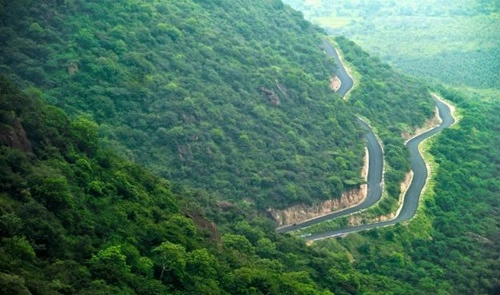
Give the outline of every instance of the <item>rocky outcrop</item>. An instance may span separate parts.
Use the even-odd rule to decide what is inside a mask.
[[[16,118],[11,121],[9,125],[5,125],[0,122],[0,145],[4,145],[13,148],[19,149],[26,152],[32,152],[32,147],[31,143],[27,137],[27,134],[18,118]]]
[[[261,94],[262,92],[274,106],[278,106],[282,103],[281,102],[279,97],[273,90],[262,87],[260,87]]]
[[[330,89],[331,89],[336,92],[341,86],[341,80],[337,77],[339,76],[332,76],[330,80]]]
[[[351,207],[361,203],[366,198],[367,192],[367,184],[362,184],[359,188],[343,193],[340,198],[333,198],[329,200],[312,204],[313,205],[300,204],[284,209],[268,209],[269,214],[274,218],[278,226],[283,226],[302,222],[309,219],[325,215],[335,211]],[[365,150],[365,163],[361,173],[361,176],[366,180],[368,169],[368,154]]]
[[[69,75],[73,75],[79,71],[78,65],[75,61],[71,62],[68,66],[67,70]]]
[[[208,233],[207,238],[208,238],[214,242],[220,247],[222,246],[221,237],[221,236],[215,224],[197,212],[192,211],[190,212],[185,212],[185,216],[193,220],[196,225],[197,228]]]
[[[302,204],[293,206],[286,209],[279,210],[275,209],[269,209],[268,211],[275,220],[278,226],[282,226],[302,222],[309,219],[325,215],[338,210],[351,207],[362,202],[366,195],[367,185],[363,184],[360,188],[343,193],[341,197],[337,199],[331,199],[323,202],[319,202],[312,205],[308,205]]]

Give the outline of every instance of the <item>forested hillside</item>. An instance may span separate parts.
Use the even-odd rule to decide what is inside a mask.
[[[350,105],[343,102],[329,90],[328,85],[333,64],[321,50],[321,34],[297,13],[278,1],[185,1],[144,3],[133,0],[104,3],[89,1],[66,1],[62,4],[47,1],[3,2],[1,32],[5,41],[0,50],[1,70],[23,85],[43,89],[45,99],[74,115],[81,115],[96,121],[108,147],[112,147],[128,158],[145,164],[161,175],[194,187],[202,187],[218,194],[221,198],[235,201],[246,199],[261,209],[269,206],[282,207],[291,204],[339,196],[341,192],[355,187],[362,181],[359,177],[363,152],[361,134]],[[375,84],[377,96],[370,97],[381,104],[370,119],[388,122],[398,130],[423,123],[422,118],[430,116],[431,101],[423,89],[413,87],[413,82],[402,79],[384,80],[388,70],[376,76],[384,83]],[[390,104],[406,106],[409,101],[416,101],[415,116],[395,116],[388,113]],[[380,64],[365,64],[370,69]],[[408,169],[403,163],[400,170]]]
[[[406,294],[422,294],[405,282],[384,276],[361,273],[353,267],[348,256],[324,249],[306,246],[304,241],[297,238],[275,234],[272,222],[235,206],[217,203],[205,191],[186,189],[179,195],[173,195],[169,182],[99,146],[96,123],[84,118],[72,120],[61,110],[43,103],[36,92],[23,93],[4,77],[0,76],[0,212],[0,294],[255,294],[351,294],[407,290]],[[206,209],[199,207],[202,202]]]
[[[430,164],[433,168],[435,175],[431,180],[416,217],[405,226],[398,225],[354,235],[341,239],[318,242],[319,247],[339,252],[345,251],[354,255],[355,267],[366,273],[388,276],[402,280],[409,283],[424,294],[498,294],[500,290],[499,260],[500,224],[500,182],[498,176],[500,172],[500,152],[496,147],[500,144],[499,129],[500,123],[498,98],[465,95],[455,90],[439,88],[440,93],[459,107],[461,119],[453,128],[445,130],[432,141],[427,159],[434,159]]]
[[[71,119],[60,110],[41,101],[38,92],[23,93],[1,75],[0,80],[0,252],[0,294],[249,294],[386,294],[496,294],[500,287],[498,272],[498,242],[499,215],[498,150],[490,147],[498,145],[498,104],[472,100],[452,91],[441,92],[465,110],[459,128],[444,132],[432,150],[439,167],[433,196],[425,200],[425,213],[407,226],[397,226],[318,243],[308,247],[301,239],[275,234],[271,221],[229,204],[217,203],[208,192],[186,188],[177,195],[172,194],[169,182],[99,146],[96,123],[84,118]]]
[[[114,148],[130,159],[143,163],[161,175],[177,182],[208,189],[229,200],[247,199],[262,208],[271,205],[279,207],[292,203],[330,198],[358,185],[363,153],[362,134],[350,109],[328,87],[333,64],[322,51],[320,35],[299,13],[277,1],[146,1],[128,0],[100,2],[87,0],[78,1],[2,1],[0,65],[3,72],[25,87],[32,86],[42,89],[46,100],[61,107],[72,115],[80,115],[95,120],[106,145]]]
[[[462,117],[458,125],[432,140],[434,176],[417,215],[410,223],[319,242],[309,246],[299,238],[274,233],[274,223],[253,209],[277,206],[328,198],[357,185],[363,156],[362,133],[354,118],[356,114],[368,120],[383,141],[386,160],[385,186],[389,197],[380,203],[381,210],[391,211],[408,163],[401,133],[413,130],[434,113],[426,86],[395,72],[344,37],[334,39],[356,76],[358,85],[345,102],[328,88],[333,65],[321,49],[323,34],[280,1],[203,0],[157,1],[25,0],[0,2],[0,294],[411,294],[496,294],[500,292],[499,237],[499,106],[497,97],[471,97],[446,89],[436,89],[458,106]]]

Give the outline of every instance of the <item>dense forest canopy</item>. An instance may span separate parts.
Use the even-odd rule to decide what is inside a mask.
[[[226,199],[235,200],[247,199],[261,208],[334,197],[359,184],[363,150],[362,134],[351,110],[328,87],[333,64],[321,50],[321,34],[295,11],[278,1],[152,1],[121,0],[103,3],[99,1],[2,1],[1,20],[1,34],[4,41],[0,53],[1,70],[20,84],[43,89],[45,99],[74,115],[81,115],[96,121],[107,145],[114,148],[128,158],[145,164],[161,175],[192,186],[206,188]]]
[[[0,212],[0,294],[295,294],[322,295],[411,290],[411,284],[384,276],[362,273],[354,268],[348,256],[321,248],[307,246],[303,240],[274,233],[273,222],[237,206],[217,204],[212,196],[204,191],[185,188],[178,195],[172,194],[170,182],[157,177],[142,167],[121,158],[112,151],[100,147],[95,123],[85,118],[71,119],[59,108],[48,105],[39,99],[40,92],[22,92],[4,76],[0,76]],[[405,294],[420,294],[412,291]]]
[[[459,128],[445,132],[432,150],[439,168],[432,198],[427,198],[418,219],[405,226],[400,225],[307,246],[300,239],[275,234],[271,221],[236,206],[218,204],[208,192],[185,189],[177,195],[173,194],[169,182],[99,146],[96,123],[84,118],[71,119],[60,110],[41,101],[37,91],[23,93],[5,77],[0,76],[0,189],[0,290],[2,294],[245,294],[369,294],[462,294],[466,293],[495,294],[500,288],[498,275],[499,213],[498,150],[490,147],[498,145],[498,104],[467,98],[456,92],[441,90],[447,99],[451,99],[465,111]]]
[[[276,0],[248,1],[211,0],[149,1],[130,0],[108,1],[74,0],[56,1],[0,0],[0,294],[474,294],[496,294],[500,292],[499,263],[499,138],[498,97],[462,93],[441,87],[434,89],[459,108],[460,124],[434,138],[430,150],[434,175],[416,217],[409,223],[307,245],[299,238],[274,233],[274,223],[253,208],[282,207],[295,203],[329,198],[358,185],[363,153],[363,133],[355,121],[356,114],[368,120],[384,144],[386,162],[385,183],[387,198],[380,202],[380,213],[392,212],[408,162],[401,133],[412,131],[434,113],[427,86],[394,71],[343,36],[333,39],[357,78],[357,86],[345,101],[328,89],[333,64],[320,47],[325,36],[296,11]]]
[[[289,289],[298,294],[333,294],[317,283],[301,268],[283,264],[290,246],[312,254],[308,259],[321,254],[306,248],[303,242],[275,235],[269,228],[269,221],[259,220],[263,227],[251,227],[244,212],[231,208],[213,213],[219,220],[230,219],[236,228],[221,235],[213,223],[206,219],[198,207],[188,203],[189,194],[177,198],[170,190],[170,183],[153,175],[140,166],[121,159],[111,151],[99,148],[95,123],[83,118],[72,120],[59,109],[41,102],[36,93],[23,93],[4,77],[0,75],[0,181],[0,294],[152,294],[232,294],[253,288],[255,294],[270,292],[287,293]],[[253,236],[249,241],[242,232],[247,232]]]
[[[352,106],[344,102],[327,87],[334,63],[322,52],[320,31],[302,19],[302,15],[277,1],[260,1],[253,3],[241,1],[185,1],[144,3],[128,0],[103,4],[91,1],[66,1],[62,4],[46,1],[27,1],[26,6],[16,2],[3,2],[2,31],[6,41],[0,52],[2,68],[13,79],[26,86],[34,86],[44,90],[44,98],[74,115],[81,115],[96,121],[107,145],[116,149],[127,158],[146,164],[161,176],[196,187],[203,187],[231,201],[248,200],[259,208],[282,207],[296,203],[338,197],[343,192],[359,185],[363,151],[362,132],[357,124]],[[398,78],[374,85],[366,94],[372,102],[405,106],[411,100],[424,107],[411,109],[413,116],[394,116],[381,107],[368,118],[395,126],[398,131],[421,124],[430,114],[431,102],[424,88],[414,87],[414,81]],[[383,85],[397,85],[389,90]]]
[[[499,150],[493,147],[499,146],[500,106],[498,98],[484,97],[477,95],[466,95],[455,90],[440,87],[436,90],[460,108],[460,122],[451,129],[445,129],[437,138],[433,138],[427,160],[434,159],[430,164],[435,172],[425,194],[416,217],[406,226],[397,225],[391,228],[386,228],[357,235],[351,235],[344,239],[321,242],[321,247],[339,251],[343,249],[353,253],[359,269],[367,273],[391,276],[409,282],[424,294],[497,294],[500,290],[499,262],[498,257],[500,250],[500,181]]]

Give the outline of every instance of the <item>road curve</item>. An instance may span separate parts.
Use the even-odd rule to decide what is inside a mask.
[[[312,241],[344,235],[355,232],[391,225],[411,219],[415,214],[417,210],[421,193],[427,180],[428,172],[426,164],[418,148],[419,144],[424,140],[451,126],[455,122],[450,109],[443,101],[432,95],[442,121],[440,125],[425,132],[413,138],[406,143],[410,156],[411,168],[413,172],[413,177],[409,187],[405,193],[402,206],[397,217],[391,220],[347,228],[311,235],[304,239]],[[381,198],[382,190],[383,160],[383,152],[380,144],[368,124],[359,119],[362,128],[368,131],[366,135],[368,152],[369,154],[368,191],[367,196],[363,202],[353,207],[337,211],[293,225],[281,227],[276,229],[277,233],[282,233],[303,228],[309,226],[328,220],[351,214],[366,208],[374,204]],[[348,74],[343,65],[336,50],[328,41],[324,40],[323,45],[326,52],[336,60],[336,67],[334,70],[341,81],[341,87],[336,92],[343,97],[350,91],[353,86],[353,80]]]
[[[374,133],[370,129],[369,125],[360,119],[358,119],[363,129],[367,131],[365,137],[367,142],[367,146],[369,157],[369,167],[367,179],[367,196],[363,201],[357,205],[314,218],[292,225],[283,226],[276,229],[276,233],[283,233],[304,228],[318,223],[354,213],[371,206],[378,202],[381,198],[382,193],[383,161],[383,152],[380,144]]]
[[[344,67],[334,46],[331,45],[327,40],[323,40],[323,47],[327,53],[329,55],[335,59],[336,66],[332,69],[337,75],[341,82],[341,87],[335,92],[343,97],[350,91],[353,86],[353,79],[349,75]]]
[[[304,228],[318,223],[354,213],[371,206],[378,202],[381,198],[382,192],[383,162],[383,150],[378,140],[368,124],[360,119],[358,120],[363,129],[367,131],[365,137],[367,142],[367,146],[369,158],[369,167],[367,179],[367,196],[363,201],[357,205],[314,218],[292,225],[283,226],[276,229],[276,233],[283,233]],[[353,81],[343,66],[335,49],[329,42],[325,40],[323,46],[328,54],[335,58],[336,63],[335,72],[341,81],[341,88],[336,92],[344,97],[353,85]]]
[[[415,214],[417,210],[421,193],[426,183],[428,172],[427,167],[423,158],[418,149],[419,144],[424,140],[438,133],[444,129],[450,127],[455,121],[448,106],[444,102],[433,96],[440,117],[442,121],[440,125],[431,129],[424,133],[411,139],[407,144],[410,153],[411,167],[414,174],[411,184],[405,194],[402,207],[398,216],[391,220],[336,230],[326,232],[318,234],[311,235],[305,238],[306,240],[313,241],[324,239],[375,228],[391,225],[411,219]]]

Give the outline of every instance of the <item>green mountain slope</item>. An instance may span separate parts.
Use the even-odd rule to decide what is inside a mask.
[[[207,193],[199,190],[186,190],[178,197],[171,192],[169,182],[154,175],[138,165],[123,160],[112,152],[98,147],[96,124],[84,118],[72,120],[58,108],[43,103],[36,93],[23,93],[4,77],[0,76],[0,211],[0,294],[324,294],[347,294],[410,289],[408,284],[386,277],[364,274],[354,269],[346,255],[307,246],[299,239],[275,234],[270,221],[227,204],[216,204]],[[205,200],[206,211],[189,200]]]
[[[2,76],[0,80],[0,294],[443,294],[496,294],[500,288],[498,276],[498,158],[498,103],[494,97],[484,104],[481,100],[464,98],[455,93],[442,93],[465,111],[458,128],[444,132],[432,150],[438,163],[434,198],[426,199],[424,211],[415,222],[306,246],[300,239],[275,234],[272,222],[255,214],[253,210],[215,199],[254,199],[259,206],[281,205],[336,193],[356,183],[363,146],[353,112],[368,117],[384,142],[387,160],[393,170],[386,172],[386,182],[396,184],[406,164],[400,133],[421,124],[432,109],[425,87],[395,73],[343,37],[336,40],[363,82],[345,103],[327,89],[330,64],[320,50],[320,35],[294,12],[275,1],[156,1],[144,4],[137,1],[0,1],[0,70],[29,90],[24,94]],[[146,163],[156,171],[197,187],[206,186],[211,192],[175,185],[118,156],[116,152]],[[246,184],[247,167],[257,166],[272,175],[252,178],[251,186]],[[63,107],[74,119],[42,99]],[[286,135],[298,142],[278,137],[286,126]],[[333,174],[341,181],[323,182]],[[299,178],[286,178],[300,168]],[[221,158],[196,161],[202,156]]]
[[[275,234],[271,222],[229,204],[217,203],[205,192],[198,190],[186,190],[177,196],[171,192],[169,182],[155,176],[140,166],[123,160],[108,150],[99,148],[95,123],[83,118],[72,120],[59,109],[41,102],[37,92],[23,93],[0,75],[0,235],[0,294],[248,294],[386,294],[495,294],[500,285],[495,271],[498,267],[498,211],[498,151],[489,147],[499,145],[496,137],[498,104],[473,101],[453,92],[443,93],[464,109],[461,127],[443,133],[433,151],[440,168],[437,177],[436,198],[425,201],[425,214],[432,222],[432,229],[423,233],[419,223],[381,229],[306,246],[300,239]],[[202,209],[189,200],[203,201],[206,207]]]
[[[109,145],[118,149],[129,158],[145,164],[170,179],[209,189],[233,200],[250,199],[260,207],[286,205],[294,202],[336,196],[350,187],[342,182],[356,183],[362,162],[362,142],[360,132],[352,112],[328,88],[331,64],[320,48],[321,40],[315,28],[301,18],[300,14],[283,5],[280,1],[261,1],[254,3],[239,1],[160,1],[149,3],[128,0],[102,3],[91,1],[67,1],[61,5],[49,1],[3,2],[2,17],[2,33],[5,43],[0,54],[3,71],[24,85],[32,85],[46,90],[46,99],[73,114],[86,114],[96,120]],[[334,174],[340,182],[327,181]]]
[[[500,152],[496,147],[500,144],[499,129],[500,123],[498,98],[465,95],[455,90],[440,88],[441,95],[458,106],[460,117],[458,124],[432,139],[430,152],[434,160],[431,164],[435,174],[425,195],[417,216],[406,225],[398,225],[347,237],[343,239],[326,241],[318,243],[319,247],[339,251],[346,250],[354,255],[357,269],[365,272],[397,278],[409,283],[424,294],[497,294],[500,289],[499,264],[500,200],[500,168],[499,164]]]
[[[128,158],[146,165],[162,176],[189,186],[205,188],[225,199],[255,203],[258,208],[281,207],[296,203],[331,198],[358,185],[363,152],[362,132],[356,122],[352,106],[335,95],[328,87],[333,64],[321,48],[323,36],[297,13],[279,1],[183,1],[146,3],[130,0],[101,4],[91,1],[66,1],[60,5],[49,1],[3,2],[1,30],[4,42],[0,49],[0,63],[2,71],[24,86],[34,86],[44,90],[45,99],[74,115],[82,115],[96,121],[106,144]],[[420,123],[430,115],[431,102],[424,88],[413,87],[414,82],[406,79],[391,79],[374,85],[379,95],[371,98],[381,104],[371,119],[392,123],[398,132]],[[404,109],[410,100],[420,107],[410,117],[393,115]],[[388,69],[378,77],[382,81],[387,74],[398,76]],[[391,103],[404,106],[389,113]],[[380,64],[366,64],[370,69]]]

